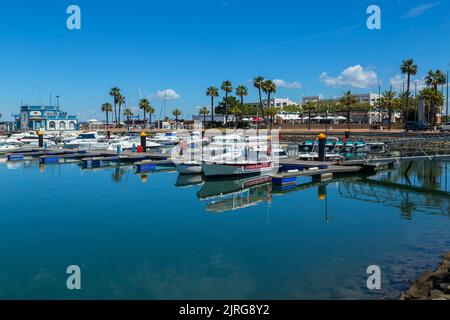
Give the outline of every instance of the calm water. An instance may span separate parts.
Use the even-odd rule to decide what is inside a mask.
[[[0,163],[0,298],[81,299],[342,299],[394,297],[424,270],[435,267],[444,251],[450,250],[450,206],[446,176],[450,173],[450,164],[442,162],[416,162],[407,177],[403,176],[406,166],[368,178],[341,178],[324,185],[311,184],[309,180],[299,180],[300,186],[289,190],[274,189],[263,180],[201,182],[200,177],[180,178],[175,173],[163,172],[142,176],[135,175],[132,167],[82,170],[76,163],[41,167],[35,161],[11,164]],[[374,264],[381,266],[383,291],[375,293],[366,290],[366,267]],[[66,267],[75,264],[82,268],[82,290],[75,292],[66,290]]]

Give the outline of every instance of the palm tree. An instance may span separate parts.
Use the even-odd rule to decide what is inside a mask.
[[[149,104],[150,105],[146,106],[146,110],[144,110],[148,113],[149,117],[149,125],[151,128],[152,122],[152,115],[155,114],[156,111],[154,107],[153,107]]]
[[[274,106],[271,106],[266,109],[266,113],[269,119],[269,124],[271,129],[272,128],[274,121],[274,117],[279,113],[280,109],[278,107]]]
[[[214,98],[218,97],[219,95],[219,91],[216,87],[210,86],[212,87],[207,88],[206,96],[212,97],[211,98],[211,116],[212,114],[211,121],[211,127],[213,126],[214,120]]]
[[[408,121],[407,116],[409,112],[410,93],[411,75],[416,75],[418,71],[418,66],[415,64],[413,59],[408,59],[403,61],[400,68],[402,73],[407,75],[406,99],[405,111],[403,112],[403,116],[404,122]]]
[[[387,91],[382,94],[381,102],[380,102],[384,109],[388,109],[388,129],[390,132],[392,125],[392,117],[395,101],[395,93],[391,90]]]
[[[116,126],[120,127],[121,125],[121,110],[123,105],[125,105],[125,97],[123,95],[119,94],[119,96],[117,98],[117,103],[119,107],[118,110],[118,117],[117,121],[118,125]]]
[[[312,112],[317,110],[317,105],[315,102],[308,100],[304,106],[303,105],[303,110],[308,112],[308,129],[310,132],[311,128],[311,114]]]
[[[107,124],[106,128],[107,132],[107,136],[109,136],[109,112],[112,112],[113,110],[113,108],[111,104],[109,103],[104,103],[101,108],[102,112],[105,112],[106,114],[106,124]]]
[[[150,102],[146,99],[141,99],[139,103],[139,107],[142,111],[143,109],[143,128],[146,128],[146,114],[149,109],[150,106]]]
[[[238,118],[242,111],[241,110],[238,106],[232,106],[229,111],[234,117],[234,129],[237,129]]]
[[[176,120],[176,129],[178,129],[178,120],[179,116],[183,115],[182,114],[182,111],[179,109],[177,108],[173,110],[172,114],[175,116]]]
[[[203,115],[203,122],[205,126],[206,124],[206,117],[210,112],[209,113],[208,107],[202,107],[201,109],[200,107],[199,113],[202,117]]]
[[[244,102],[244,97],[248,95],[248,90],[246,86],[241,85],[236,88],[236,95],[240,97],[241,106],[243,106]]]
[[[358,102],[357,98],[353,95],[351,91],[348,91],[344,93],[344,94],[339,100],[341,104],[347,107],[347,126],[350,131],[350,127],[351,117],[352,107]]]
[[[130,127],[130,118],[134,116],[134,114],[131,108],[126,108],[124,111],[123,115],[126,117],[127,121],[128,131]]]
[[[276,83],[271,80],[265,80],[263,84],[262,89],[267,95],[267,99],[268,103],[267,108],[270,108],[271,106],[271,94],[276,93],[277,89]]]
[[[437,109],[437,105],[439,102],[439,97],[438,99],[439,92],[438,87],[447,83],[447,79],[445,74],[441,70],[437,70],[435,73],[431,70],[430,69],[425,79],[426,84],[434,89],[435,93],[435,97],[429,101],[434,103],[431,107],[433,118],[433,122],[435,125],[436,121],[436,116],[438,111]]]
[[[262,90],[263,84],[265,81],[265,79],[263,77],[259,76],[253,79],[253,86],[257,89],[258,89],[259,98],[260,102],[260,108],[262,113],[262,117],[264,117],[264,110],[262,100]]]
[[[442,104],[443,104],[444,100],[444,98],[442,94],[438,91],[431,87],[427,87],[429,88],[424,88],[420,93],[420,97],[427,103],[428,107],[427,115],[428,121],[433,126],[436,122],[436,116],[437,110],[435,110],[437,105]]]
[[[117,111],[116,107],[118,102],[117,100],[120,94],[120,89],[116,87],[114,87],[110,90],[109,95],[113,97],[114,109],[114,121],[116,124],[117,126]]]
[[[228,123],[228,118],[229,114],[228,109],[228,94],[232,93],[233,91],[233,87],[231,82],[229,81],[224,81],[221,86],[221,90],[224,91],[225,95],[225,111],[226,123]]]

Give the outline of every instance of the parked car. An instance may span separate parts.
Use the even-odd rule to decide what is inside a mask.
[[[450,122],[447,123],[443,125],[442,126],[440,129],[441,131],[445,131],[450,132]]]
[[[425,124],[421,122],[408,121],[405,126],[405,130],[408,131],[424,131],[428,129],[428,126]]]

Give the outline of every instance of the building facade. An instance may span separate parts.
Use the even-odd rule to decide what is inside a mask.
[[[288,98],[272,98],[270,101],[270,106],[273,107],[282,108],[286,107],[290,105],[299,105],[298,103],[293,101]],[[266,107],[267,109],[268,104],[268,100],[264,98],[263,103],[264,107]],[[255,105],[259,105],[259,103],[254,103]]]
[[[375,106],[381,98],[380,94],[376,94],[369,92],[370,93],[357,94],[353,94],[359,103],[367,103],[371,105],[371,106]],[[302,102],[304,104],[308,102],[316,102],[321,101],[325,102],[327,101],[334,102],[339,101],[339,97],[334,98],[324,99],[322,95],[317,95],[319,96],[315,96],[303,97]]]
[[[61,111],[60,106],[22,106],[20,112],[20,127],[19,129],[23,131],[28,130],[62,131],[74,131],[79,130],[79,123],[78,116],[74,115],[69,115],[65,112]]]

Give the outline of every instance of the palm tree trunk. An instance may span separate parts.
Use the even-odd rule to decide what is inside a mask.
[[[214,119],[214,98],[215,97],[211,96],[211,117],[212,115],[211,120],[211,128],[213,127]]]
[[[152,115],[150,112],[149,114],[149,127],[151,128],[152,119]]]
[[[109,137],[109,120],[108,113],[110,112],[106,111],[106,124],[107,122],[106,133],[108,139]]]
[[[349,131],[350,129],[351,113],[350,107],[351,106],[347,106],[347,127]]]
[[[388,126],[388,130],[391,131],[392,123],[392,108],[389,104],[388,109],[389,107],[389,116],[388,114],[389,121]]]
[[[143,125],[143,129],[147,128],[146,127],[146,112],[144,109],[144,114]]]
[[[262,101],[262,97],[261,88],[258,88],[259,94],[260,106],[262,114],[261,117],[264,118],[264,109]]]
[[[404,120],[403,118],[405,125],[408,120],[409,108],[410,86],[411,75],[409,72],[407,75],[407,83],[406,100],[406,109],[404,113]]]
[[[117,126],[117,108],[115,100],[114,103],[114,119],[113,119]]]
[[[228,128],[228,93],[226,90],[225,95],[225,115],[226,125]]]
[[[122,104],[119,104],[118,115],[117,127],[120,127],[121,114],[121,110]]]

